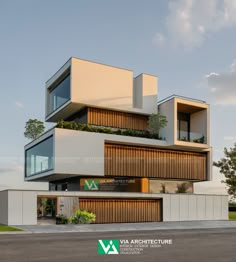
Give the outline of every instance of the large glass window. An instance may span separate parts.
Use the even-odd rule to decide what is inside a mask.
[[[70,75],[69,75],[62,81],[50,92],[49,97],[49,113],[51,113],[57,109],[65,103],[70,99]]]
[[[53,169],[53,136],[51,136],[38,144],[27,150],[25,155],[26,159],[25,163],[26,163],[25,175],[27,177]]]
[[[190,115],[187,113],[180,113],[179,111],[178,115],[177,128],[178,135],[177,133],[178,140],[189,141],[190,141]]]

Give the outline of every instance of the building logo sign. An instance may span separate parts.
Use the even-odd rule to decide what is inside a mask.
[[[98,180],[84,180],[84,190],[98,190],[99,182]]]
[[[150,251],[151,248],[160,248],[164,246],[171,246],[173,243],[172,239],[130,239],[132,240],[126,239],[122,239],[118,240],[98,240],[98,254],[103,255],[119,254],[124,255],[138,255],[143,254],[146,250],[146,252]]]
[[[119,254],[119,240],[98,240],[98,254],[109,254],[107,255],[114,254]]]

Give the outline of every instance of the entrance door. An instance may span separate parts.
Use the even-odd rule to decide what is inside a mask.
[[[47,221],[50,225],[50,223],[54,223],[55,221],[57,209],[57,198],[53,197],[38,197],[37,200],[37,216],[38,222],[47,223]]]

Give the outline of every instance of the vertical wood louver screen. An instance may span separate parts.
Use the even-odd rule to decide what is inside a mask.
[[[162,178],[171,179],[203,180],[206,180],[206,154],[187,152],[149,148],[130,146],[111,144],[105,144],[105,176],[117,177],[115,176],[139,177]]]
[[[91,211],[96,214],[96,219],[95,223],[114,223],[137,222],[156,222],[161,221],[161,200],[157,199],[146,199],[148,200],[139,199],[87,199],[79,198],[79,208]]]
[[[146,115],[133,114],[129,113],[108,110],[95,108],[88,108],[88,124],[92,124],[94,125],[111,127],[128,129],[141,130],[146,130],[148,126],[148,116]]]

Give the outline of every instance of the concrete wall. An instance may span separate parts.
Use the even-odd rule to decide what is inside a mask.
[[[8,224],[8,191],[0,191],[0,224]]]
[[[0,216],[0,223],[11,225],[37,225],[37,196],[58,196],[60,200],[58,203],[63,203],[62,211],[71,215],[70,209],[78,209],[77,201],[79,197],[99,197],[103,198],[107,197],[112,198],[146,198],[163,199],[163,221],[181,221],[204,220],[228,220],[228,196],[224,195],[207,195],[185,194],[153,194],[131,193],[126,193],[118,192],[114,193],[108,192],[72,192],[32,191],[11,190],[0,192],[0,205],[1,209]]]
[[[0,194],[0,224],[13,225],[33,225],[37,224],[37,195],[36,191],[28,191],[12,190],[8,190],[6,191],[1,191]]]
[[[143,105],[143,87],[142,74],[140,75],[135,78],[134,77],[133,84],[133,107],[136,108],[142,109]]]
[[[186,194],[162,194],[163,198],[163,221],[181,221],[202,220],[228,220],[228,196],[220,195],[208,195]]]
[[[32,225],[37,224],[37,195],[35,191],[8,191],[8,224],[11,225]]]
[[[163,221],[186,221],[209,220],[228,220],[228,196],[226,195],[185,194],[145,194],[139,193],[109,192],[84,192],[45,192],[47,191],[38,193],[38,194],[43,195],[55,195],[55,194],[63,196],[94,197],[105,197],[112,198],[119,197],[126,198],[157,198],[155,199],[163,198]]]
[[[74,215],[75,211],[79,209],[79,205],[78,196],[76,197],[70,197],[66,196],[66,197],[61,196],[57,198],[59,199],[58,200],[57,205],[58,205],[57,210],[58,210],[58,214],[63,214],[69,217],[73,215]]]
[[[208,128],[207,115],[207,108],[206,110],[202,110],[198,112],[190,114],[190,129],[191,135],[190,139],[198,139],[202,136],[204,136],[206,140],[207,144],[208,143],[207,138],[208,133],[207,132]]]

